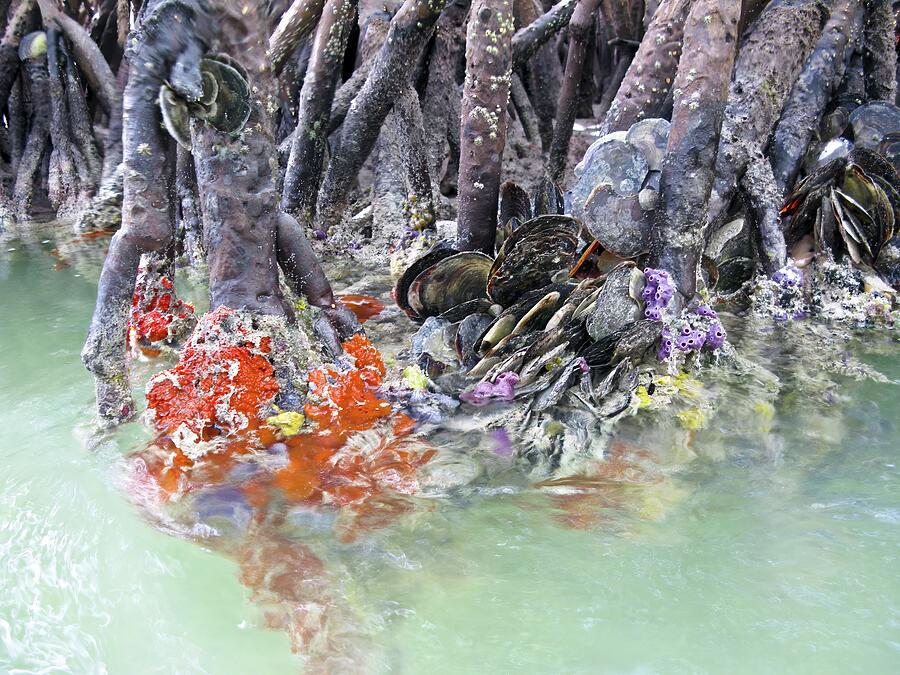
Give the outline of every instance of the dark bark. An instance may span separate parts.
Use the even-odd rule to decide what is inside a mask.
[[[826,25],[793,89],[776,128],[774,138],[769,153],[778,190],[783,193],[792,186],[797,176],[810,143],[820,123],[825,107],[839,84],[845,71],[850,51],[861,29],[862,7],[859,0],[836,0],[829,21]]]
[[[548,32],[546,41],[542,43],[530,57],[517,68],[514,64],[514,72],[519,72],[537,118],[541,148],[543,152],[549,151],[553,134],[553,125],[563,74],[563,70],[556,46],[553,34]],[[518,0],[513,4],[517,27],[526,28],[533,25],[542,18],[543,9],[537,0]],[[575,5],[567,5],[566,10],[557,16],[557,20],[549,25],[560,25],[563,20],[568,23],[572,14],[567,10]],[[534,31],[529,35],[535,35],[540,31]]]
[[[160,250],[170,244],[173,234],[171,224],[172,214],[167,177],[167,150],[170,140],[162,128],[156,94],[178,56],[190,45],[195,43],[199,18],[196,11],[183,3],[163,2],[158,7],[158,11],[148,13],[129,44],[129,76],[123,99],[123,109],[126,119],[124,130],[124,196],[121,227],[112,239],[100,279],[96,305],[82,357],[85,366],[94,374],[99,415],[102,419],[120,421],[133,416],[135,408],[131,397],[126,370],[126,326],[141,254]]]
[[[507,127],[507,104],[509,93],[512,62],[511,48],[513,28],[512,17],[502,0],[476,0],[472,6],[467,34],[466,57],[466,76],[461,110],[457,248],[461,250],[473,250],[493,254],[502,163]]]
[[[609,81],[604,89],[604,92],[598,107],[598,119],[604,119],[608,112],[616,95],[620,88],[633,59],[633,55],[627,50],[623,53],[621,49],[617,49],[618,56],[616,60],[616,67]]]
[[[510,97],[523,130],[526,138],[530,142],[535,143],[540,140],[540,131],[539,122],[523,84],[518,76],[513,73],[511,81]]]
[[[894,102],[897,91],[896,73],[897,65],[896,40],[895,36],[896,22],[891,0],[865,0],[864,43],[864,61],[866,92],[869,99]]]
[[[730,78],[735,56],[740,7],[729,0],[696,0],[685,23],[684,52],[674,84],[679,93],[675,102],[670,133],[660,181],[660,205],[653,214],[655,218],[651,250],[652,266],[668,270],[683,299],[691,299],[695,295],[697,278],[704,241],[704,216],[713,181],[720,132],[724,116]]]
[[[600,0],[578,0],[578,5],[568,25],[569,41],[564,80],[557,105],[553,137],[544,171],[553,181],[560,182],[565,171],[572,131],[581,95],[584,64],[589,55],[590,40],[589,36],[592,31],[594,15]]]
[[[630,40],[635,40],[638,36],[634,18],[630,12],[630,8],[633,3],[626,0],[601,0],[601,4],[603,16],[612,26],[614,34],[619,38]]]
[[[351,188],[362,165],[372,150],[383,122],[403,87],[411,81],[412,75],[410,65],[417,63],[432,33],[443,6],[439,0],[407,0],[392,20],[388,36],[364,85],[351,105],[341,131],[339,147],[332,158],[318,199],[318,219],[324,223],[339,223],[346,210]]]
[[[10,166],[12,174],[15,175],[27,141],[27,116],[26,103],[23,88],[23,76],[19,75],[12,86],[7,105],[7,116],[10,152]]]
[[[447,132],[449,120],[446,113],[450,98],[457,95],[457,90],[455,77],[457,65],[462,55],[462,46],[460,36],[462,27],[468,14],[469,0],[459,0],[449,3],[436,24],[434,42],[431,52],[428,73],[428,78],[421,104],[422,116],[428,123],[425,133],[426,146],[431,177],[437,181],[441,178],[447,153]]]
[[[119,92],[116,86],[115,76],[97,44],[93,41],[85,30],[73,19],[63,13],[49,0],[38,0],[46,25],[55,25],[66,36],[89,86],[97,97],[105,112],[111,116],[118,113],[121,105]]]
[[[270,315],[289,315],[289,310],[280,289],[276,253],[276,235],[278,224],[278,197],[270,160],[274,153],[274,130],[271,117],[266,111],[266,99],[274,87],[274,79],[265,51],[265,22],[260,11],[242,12],[240,7],[221,1],[214,12],[217,42],[211,45],[215,50],[238,55],[248,74],[251,87],[251,115],[239,137],[230,136],[197,121],[193,122],[193,152],[203,221],[204,241],[209,271],[211,311],[222,306]]]
[[[6,101],[19,69],[18,47],[22,37],[37,27],[37,14],[35,0],[19,0],[12,16],[7,24],[0,47],[0,101]]]
[[[616,131],[626,130],[640,119],[658,117],[672,85],[679,63],[685,20],[691,5],[691,0],[663,0],[656,12],[627,71],[610,104],[600,128],[600,136]]]
[[[96,143],[84,91],[81,85],[77,67],[68,52],[63,40],[61,43],[62,50],[65,55],[65,72],[66,98],[69,114],[69,123],[73,138],[84,161],[88,173],[79,177],[86,195],[93,194],[98,186],[102,172],[102,161]],[[120,139],[116,146],[121,147]]]
[[[716,180],[710,201],[709,218],[715,227],[725,216],[738,182],[752,158],[762,156],[790,92],[819,34],[824,16],[821,0],[773,0],[764,10],[742,42],[735,67],[734,79],[731,85],[716,167]],[[706,72],[698,69],[698,75]]]
[[[69,124],[69,117],[62,71],[60,65],[57,30],[47,29],[47,64],[50,101],[50,135],[52,146],[50,162],[50,188],[49,195],[51,204],[57,211],[57,215],[69,215],[78,210],[79,188],[79,180],[77,174],[75,152],[72,146],[72,136]]]
[[[46,52],[39,56],[25,59],[22,64],[29,91],[32,108],[28,136],[18,168],[13,193],[13,202],[15,215],[18,220],[27,220],[31,218],[35,192],[41,184],[42,177],[41,172],[45,155],[49,148],[49,130],[51,115],[51,103],[50,99]]]
[[[360,50],[362,57],[361,61],[349,79],[344,81],[334,94],[328,129],[329,136],[338,129],[343,122],[353,101],[365,83],[380,50],[385,42],[390,26],[391,17],[385,13],[375,13],[366,20],[365,29]]]
[[[179,239],[182,244],[182,250],[192,266],[197,266],[203,263],[206,258],[205,250],[203,244],[203,234],[196,174],[192,153],[179,145],[176,150],[176,161],[175,192],[177,200]]]
[[[304,37],[312,33],[323,11],[325,0],[295,0],[281,18],[277,27],[269,39],[269,56],[275,73],[280,73],[289,56],[297,49]]]
[[[318,25],[312,53],[301,93],[298,122],[284,179],[281,209],[293,215],[303,224],[311,224],[314,216],[315,203],[319,186],[327,138],[327,131],[335,87],[340,74],[351,26],[356,22],[357,0],[327,0]]]
[[[543,15],[528,25],[518,30],[512,38],[512,69],[517,69],[526,63],[547,41],[568,24],[576,5],[576,0],[561,0]]]

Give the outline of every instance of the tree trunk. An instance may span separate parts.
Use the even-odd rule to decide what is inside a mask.
[[[585,62],[589,55],[590,35],[593,25],[594,15],[600,0],[578,0],[578,5],[568,25],[569,45],[566,62],[565,77],[556,108],[556,120],[554,126],[553,138],[544,172],[554,181],[559,182],[562,178],[565,171],[572,131],[580,99],[582,87],[582,73]]]
[[[492,256],[494,250],[501,169],[507,129],[507,111],[512,63],[511,45],[513,34],[513,20],[507,4],[499,0],[475,0],[471,9],[467,35],[466,60],[466,76],[461,111],[457,246],[461,250],[481,251]]]
[[[383,122],[405,84],[411,81],[411,64],[417,63],[430,37],[443,5],[439,0],[407,0],[391,22],[388,37],[377,58],[369,77],[351,105],[341,131],[339,147],[332,158],[319,195],[317,213],[319,222],[335,224],[340,222],[348,205],[350,192],[359,170],[372,150]]]
[[[677,70],[682,48],[684,23],[691,6],[691,0],[663,0],[652,19],[637,51],[602,121],[600,136],[616,131],[626,130],[639,120],[659,116]]]
[[[713,182],[716,159],[731,73],[735,58],[740,7],[729,0],[696,0],[685,23],[684,51],[675,81],[677,95],[660,183],[660,206],[656,209],[651,251],[652,266],[668,270],[682,297],[689,300],[695,295],[700,259],[704,243],[704,217]]]
[[[301,94],[298,122],[285,175],[281,206],[282,210],[293,215],[303,224],[311,224],[314,216],[315,203],[320,181],[327,138],[326,131],[328,127],[334,92],[337,80],[340,74],[349,35],[357,13],[357,0],[327,0],[317,30],[311,58],[307,69]]]

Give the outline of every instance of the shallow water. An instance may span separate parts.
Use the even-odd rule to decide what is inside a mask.
[[[778,333],[748,336],[744,347],[787,384],[773,398],[775,418],[754,414],[754,387],[719,383],[722,412],[700,433],[687,433],[661,414],[642,413],[620,424],[610,454],[640,460],[619,474],[562,488],[531,485],[520,467],[490,453],[485,437],[442,432],[434,443],[471,448],[484,475],[465,488],[414,499],[385,500],[368,519],[352,521],[328,508],[287,510],[276,536],[292,550],[309,551],[322,562],[313,596],[326,599],[329,633],[353,644],[366,672],[849,673],[900,672],[900,350],[889,335],[871,334],[850,344],[853,353],[889,377],[888,384],[834,377],[831,391],[807,387],[795,355]],[[144,673],[288,673],[302,670],[305,656],[293,654],[287,632],[266,628],[265,605],[241,579],[240,556],[260,541],[239,535],[226,542],[186,540],[151,520],[125,488],[126,456],[145,445],[149,434],[136,422],[97,440],[91,433],[92,387],[78,356],[93,303],[99,255],[59,254],[50,230],[0,242],[0,672]],[[392,313],[375,322],[372,335],[388,336]],[[136,382],[159,365],[141,365]]]

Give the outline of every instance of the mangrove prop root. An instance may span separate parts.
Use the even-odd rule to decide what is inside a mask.
[[[701,253],[704,241],[703,218],[713,182],[713,174],[732,68],[735,57],[740,7],[729,0],[696,0],[686,21],[683,53],[674,85],[679,92],[674,105],[671,128],[660,183],[660,205],[654,213],[656,221],[652,236],[652,266],[668,270],[683,298],[692,299],[695,293]]]
[[[23,79],[21,76],[16,78],[10,93],[7,106],[7,117],[10,158],[10,166],[14,176],[23,153],[27,137],[27,114],[25,104],[25,98],[23,90]]]
[[[529,142],[536,143],[540,138],[540,131],[539,122],[533,107],[524,86],[518,76],[513,73],[511,81],[510,96],[514,106],[526,138]]]
[[[580,100],[585,62],[589,55],[590,40],[589,36],[593,26],[593,16],[600,0],[578,0],[578,4],[568,26],[569,41],[564,80],[558,101],[552,142],[546,165],[545,172],[552,180],[559,182],[564,174],[572,131]]]
[[[336,300],[331,286],[303,230],[293,217],[285,213],[279,213],[277,225],[277,258],[288,285],[295,294],[306,297],[310,305],[320,308],[340,341],[346,340],[354,334],[362,332],[362,328],[352,311]],[[331,349],[337,353],[341,351],[339,347]],[[325,332],[319,329],[320,335]]]
[[[387,37],[391,18],[388,14],[381,12],[371,14],[365,23],[365,31],[362,37],[360,51],[361,61],[348,79],[344,81],[334,94],[328,129],[328,135],[332,134],[343,122],[355,97],[363,87],[377,56]]]
[[[105,112],[111,116],[117,113],[119,106],[119,94],[113,73],[99,47],[77,21],[66,15],[50,0],[38,0],[45,22],[49,25],[56,25],[67,38],[91,89],[97,96]]]
[[[860,0],[836,0],[832,10],[831,16],[795,84],[776,128],[769,154],[777,187],[782,194],[793,185],[813,136],[818,127],[826,106],[845,71],[848,59],[848,48],[854,44],[861,28],[862,10]]]
[[[21,38],[36,27],[35,0],[19,0],[14,12],[6,26],[0,47],[0,101],[6,101],[19,69],[19,62],[18,49]]]
[[[173,236],[168,184],[165,178],[168,166],[167,153],[168,138],[161,126],[161,118],[157,102],[157,93],[178,56],[196,39],[198,19],[197,11],[187,3],[162,2],[156,10],[146,15],[139,30],[133,34],[128,51],[129,75],[123,98],[123,112],[126,118],[123,135],[124,191],[121,227],[113,238],[101,273],[95,309],[82,355],[85,366],[94,374],[99,416],[108,421],[122,421],[132,416],[135,410],[128,383],[126,368],[126,327],[141,255],[162,249],[169,244]]]
[[[716,179],[710,202],[708,219],[715,226],[724,217],[739,180],[752,157],[762,152],[767,144],[793,85],[815,42],[822,26],[823,14],[820,0],[773,0],[760,15],[742,42],[735,66],[716,165]],[[704,70],[697,69],[696,74],[707,74]]]
[[[78,210],[79,181],[76,175],[75,160],[68,120],[69,118],[63,77],[59,62],[58,33],[50,28],[47,32],[47,63],[50,100],[51,105],[50,132],[52,147],[50,162],[50,186],[49,195],[51,203],[59,215],[66,215]]]
[[[434,195],[433,176],[429,169],[425,140],[423,116],[418,95],[411,84],[407,84],[397,101],[392,112],[396,117],[403,134],[406,174],[410,200],[414,202],[413,206],[420,220],[417,225],[423,226],[431,222],[434,216]]]
[[[347,113],[340,136],[340,144],[330,162],[318,199],[317,218],[323,224],[338,224],[348,205],[350,191],[360,169],[373,148],[381,126],[403,87],[411,78],[411,64],[417,63],[432,33],[443,6],[441,0],[406,0],[391,22],[388,37],[378,55],[368,78]]]
[[[516,69],[525,64],[547,41],[568,24],[577,4],[577,0],[561,0],[544,14],[528,25],[521,28],[513,35],[511,48],[512,52],[512,68]]]
[[[896,77],[897,57],[895,42],[896,21],[891,0],[865,0],[864,41],[864,61],[866,93],[870,100],[895,101],[897,85]]]
[[[349,35],[356,18],[357,0],[328,0],[322,12],[322,17],[317,28],[312,53],[301,92],[298,122],[285,175],[281,209],[296,216],[302,222],[311,224],[321,175],[327,137],[326,135],[336,82],[340,74]]]
[[[434,42],[431,52],[427,81],[421,105],[422,117],[428,121],[425,136],[430,174],[435,181],[440,179],[448,148],[447,133],[450,122],[447,113],[450,98],[457,96],[456,71],[462,50],[459,35],[466,18],[470,4],[469,0],[455,0],[449,3],[436,24]]]
[[[222,306],[267,315],[289,315],[289,310],[280,289],[275,245],[278,222],[278,196],[273,175],[274,131],[271,116],[266,113],[266,92],[272,92],[275,82],[264,48],[265,22],[259,8],[242,13],[241,8],[221,0],[213,15],[218,27],[216,43],[210,46],[221,52],[240,55],[240,61],[249,74],[251,114],[240,136],[235,138],[197,120],[192,121],[193,152],[204,227],[204,245],[208,260],[211,312]]]
[[[49,130],[51,114],[51,103],[49,89],[46,53],[39,56],[26,59],[23,63],[24,74],[28,82],[32,111],[27,140],[19,163],[13,191],[13,203],[16,219],[21,220],[28,220],[31,216],[35,192],[41,181],[40,172],[42,168],[45,154],[49,146]]]
[[[691,5],[691,0],[663,0],[654,14],[640,45],[609,107],[600,129],[600,136],[616,131],[626,130],[642,118],[658,117],[672,85],[679,63],[685,20]]]
[[[65,57],[65,71],[66,101],[70,115],[69,122],[73,138],[85,162],[89,174],[85,177],[81,177],[83,188],[87,194],[93,194],[100,180],[102,173],[102,162],[95,140],[88,107],[75,63],[68,52],[63,39],[60,44]],[[121,147],[121,139],[116,146]]]
[[[466,59],[467,64],[463,98],[461,108],[457,246],[461,250],[473,250],[493,254],[502,159],[506,139],[507,111],[511,72],[511,44],[513,21],[507,5],[500,0],[478,0],[472,4],[467,34]]]
[[[195,168],[192,153],[179,145],[176,149],[176,159],[175,192],[177,201],[178,225],[178,237],[182,244],[182,250],[193,267],[203,263],[206,258],[203,242],[203,235]]]
[[[281,18],[277,27],[269,39],[269,57],[275,74],[280,73],[288,58],[297,48],[303,39],[313,31],[323,12],[324,0],[295,0]]]
[[[741,180],[741,186],[749,198],[750,208],[754,218],[754,230],[760,262],[766,274],[771,275],[784,267],[787,261],[786,247],[779,214],[780,207],[783,202],[783,192],[778,188],[769,160],[762,155],[751,159],[746,171]]]
[[[555,42],[548,39],[539,45],[533,55],[516,69],[514,49],[513,72],[520,72],[537,119],[542,152],[549,151],[553,136],[553,125],[563,77],[563,71]],[[537,0],[517,0],[514,5],[516,25],[527,28],[542,18],[540,14],[542,8]],[[567,24],[571,17],[571,12],[565,11],[556,15],[556,19],[551,25],[560,26],[563,20]],[[547,38],[553,37],[553,33],[545,33]],[[515,35],[512,41],[515,46]]]

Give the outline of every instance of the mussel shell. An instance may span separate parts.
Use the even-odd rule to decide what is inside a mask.
[[[603,248],[623,258],[631,258],[649,250],[650,234],[652,226],[651,219],[641,206],[639,195],[634,194],[623,197],[618,195],[611,186],[602,184],[594,189],[585,204],[583,211],[583,222],[591,234],[599,241]]]
[[[633,264],[624,264],[613,270],[608,276],[595,303],[593,310],[587,319],[586,324],[588,332],[594,340],[599,340],[619,330],[627,324],[636,320],[639,315],[639,306],[631,296],[632,278],[632,273],[639,273]]]
[[[160,88],[158,100],[164,127],[172,138],[183,148],[190,151],[192,146],[189,111],[186,103],[169,86],[164,84]]]
[[[532,216],[530,200],[527,193],[523,188],[513,181],[506,181],[500,186],[499,209],[499,223],[501,227],[507,225],[511,219],[517,218],[520,223],[530,220]]]
[[[847,168],[842,186],[841,193],[852,199],[854,208],[862,209],[871,222],[872,228],[867,231],[868,241],[875,255],[882,245],[893,236],[895,222],[893,209],[890,199],[883,189],[858,165],[850,163]]]
[[[662,329],[662,322],[642,319],[625,327],[613,353],[612,362],[617,363],[626,357],[632,358],[639,362],[645,352],[660,340]]]
[[[639,149],[627,142],[613,139],[601,139],[602,142],[595,143],[590,157],[586,154],[582,173],[575,183],[571,196],[573,214],[578,217],[582,215],[586,201],[598,185],[608,185],[620,197],[635,195],[640,191],[649,170],[649,166],[647,160]]]
[[[251,113],[251,107],[249,103],[249,85],[240,72],[231,66],[214,59],[205,58],[201,62],[201,72],[208,72],[214,77],[218,88],[214,103],[207,105],[196,104],[191,107],[193,114],[221,132],[233,134],[238,133],[245,125]]]
[[[900,173],[900,132],[890,132],[884,136],[878,148],[879,152],[886,160],[890,162],[896,171]]]
[[[730,293],[736,291],[747,281],[752,278],[755,272],[755,263],[753,259],[746,257],[734,257],[719,261],[717,267],[719,274],[719,280],[717,286],[718,291],[724,293]]]
[[[834,138],[825,144],[817,158],[815,164],[816,169],[821,168],[836,159],[847,157],[853,149],[853,144],[848,140],[844,138]]]
[[[578,221],[570,216],[557,214],[553,215],[545,214],[533,218],[518,225],[507,240],[505,240],[497,257],[497,267],[501,263],[506,254],[521,240],[529,236],[542,233],[555,234],[577,238],[579,227]]]
[[[552,284],[527,292],[515,303],[503,311],[487,329],[479,341],[477,348],[486,353],[496,346],[516,329],[520,332],[525,328],[526,323],[530,323],[529,330],[537,329],[541,330],[545,327],[546,323],[556,310],[568,297],[574,287],[573,285],[561,284]],[[555,293],[556,298],[552,308],[547,304],[540,308],[543,312],[538,317],[533,310]]]
[[[640,150],[647,162],[650,170],[660,170],[666,152],[668,137],[671,126],[669,120],[658,118],[647,118],[636,123],[627,131],[626,141]]]
[[[512,305],[526,292],[546,286],[558,271],[570,268],[577,256],[577,239],[562,232],[550,232],[537,233],[518,240],[512,248],[507,250],[499,265],[493,265],[487,284],[487,291],[491,299],[505,307]]]
[[[494,317],[485,313],[473,313],[461,321],[456,334],[455,343],[456,350],[463,368],[467,371],[476,365],[481,358],[475,347],[478,340],[485,330],[493,321]]]
[[[873,101],[857,108],[850,116],[849,121],[853,131],[853,139],[856,146],[868,149],[877,149],[887,134],[900,131],[900,108],[893,104],[885,101]]]
[[[830,112],[824,115],[820,126],[822,139],[827,141],[838,137],[843,134],[849,123],[850,117],[850,113],[846,107],[839,106]]]
[[[477,299],[487,299],[486,288],[487,277],[493,261],[490,257],[478,252],[467,251],[444,258],[421,273],[411,283],[407,296],[410,306],[420,317],[437,316],[464,302]]]
[[[399,278],[394,289],[395,302],[410,318],[415,319],[423,318],[413,309],[409,303],[408,295],[410,286],[418,275],[441,260],[459,252],[449,244],[443,241],[438,243],[423,256],[414,261]]]
[[[490,301],[483,298],[477,298],[473,300],[469,300],[449,309],[438,317],[453,323],[459,322],[474,314],[487,314],[494,318],[490,310],[495,306]]]

